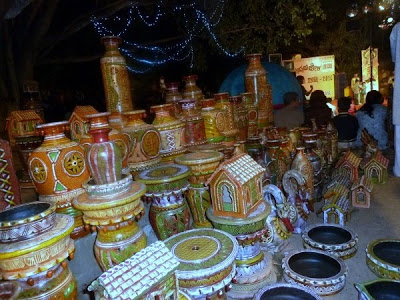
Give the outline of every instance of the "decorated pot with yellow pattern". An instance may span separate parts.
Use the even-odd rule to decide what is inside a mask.
[[[33,151],[28,160],[29,171],[40,200],[55,203],[59,211],[75,217],[75,229],[73,233],[74,237],[79,237],[85,235],[81,218],[81,213],[74,211],[71,207],[71,200],[76,196],[84,192],[82,188],[82,184],[89,179],[89,172],[83,148],[76,143],[67,138],[64,133],[68,126],[68,121],[57,122],[37,125],[37,132],[44,137],[44,141],[38,148]]]
[[[238,252],[238,243],[232,236],[220,230],[208,229],[195,229],[180,233],[164,241],[165,245],[169,248],[180,264],[176,272],[176,275],[179,282],[179,288],[195,299],[227,299],[226,292],[230,290],[232,281],[236,273],[236,267],[234,262]]]
[[[400,280],[400,239],[379,239],[371,242],[367,245],[366,252],[366,260],[367,264],[371,271],[381,278]]]

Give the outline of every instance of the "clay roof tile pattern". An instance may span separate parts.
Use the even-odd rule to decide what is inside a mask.
[[[341,167],[345,162],[349,162],[350,164],[356,168],[358,168],[362,159],[358,157],[352,152],[349,150],[343,155],[341,159],[337,162],[336,167],[337,168]]]
[[[88,121],[88,119],[86,117],[86,115],[95,114],[99,113],[93,106],[89,105],[85,106],[76,106],[69,120],[71,121],[72,117],[75,115],[82,121]]]
[[[355,182],[353,184],[351,188],[351,190],[357,189],[358,187],[363,186],[370,192],[372,192],[373,188],[373,184],[372,180],[364,176],[363,176],[360,178]]]
[[[134,255],[120,264],[104,272],[98,279],[99,284],[104,288],[110,299],[120,300],[121,299],[136,299],[143,296],[143,294],[155,284],[164,278],[178,267],[179,262],[162,241],[157,241]],[[143,268],[143,262],[150,262],[147,266]]]
[[[42,123],[43,121],[39,115],[33,110],[18,110],[20,111],[15,111],[11,112],[11,118],[15,118],[16,121],[21,121],[36,120],[40,120]]]
[[[250,155],[246,154],[241,154],[234,157],[220,164],[216,171],[211,175],[206,184],[209,184],[212,179],[220,170],[224,170],[228,173],[234,178],[241,184],[245,183],[256,176],[261,174],[265,172],[265,169],[256,162]]]

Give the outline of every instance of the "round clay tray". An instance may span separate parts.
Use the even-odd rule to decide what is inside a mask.
[[[340,225],[334,224],[315,224],[309,226],[303,231],[302,236],[305,248],[316,249],[326,251],[340,258],[345,259],[352,257],[356,253],[357,249],[357,245],[358,239],[357,235],[350,229]]]
[[[284,273],[284,277],[287,282],[300,284],[304,286],[312,288],[318,295],[329,295],[337,293],[344,287],[347,274],[347,268],[341,259],[337,258],[329,253],[318,250],[313,250],[303,250],[291,253],[284,258],[282,262],[282,266]]]
[[[378,279],[380,280],[375,280],[371,282],[360,284],[355,284],[356,287],[360,294],[366,297],[366,299],[373,299],[382,300],[380,299],[400,300],[400,281],[389,280],[385,279]],[[360,298],[363,299],[365,298]]]
[[[368,245],[366,250],[367,254],[367,263],[370,268],[374,273],[380,277],[391,279],[395,279],[400,280],[400,240],[392,239],[380,239],[372,242]]]
[[[287,284],[279,283],[280,284],[275,284],[267,286],[258,291],[253,300],[322,300],[315,292],[310,289],[303,286],[291,284]]]

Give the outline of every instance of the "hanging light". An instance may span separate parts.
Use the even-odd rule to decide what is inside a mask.
[[[359,10],[356,3],[353,3],[350,8],[347,9],[346,13],[348,17],[352,18],[357,16],[359,11]]]
[[[379,5],[378,7],[380,11],[386,10],[385,9],[385,7],[383,5]]]

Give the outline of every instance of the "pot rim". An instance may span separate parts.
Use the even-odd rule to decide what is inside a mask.
[[[291,288],[299,290],[301,290],[308,293],[316,299],[314,300],[322,300],[322,299],[315,291],[308,287],[296,284],[284,283],[277,283],[275,284],[269,285],[264,287],[257,292],[254,297],[255,300],[257,299],[261,299],[261,296],[267,291],[277,288]]]
[[[22,204],[20,205],[14,206],[3,211],[0,213],[8,213],[13,210],[18,209],[21,207],[26,206],[36,206],[39,204],[44,204],[49,206],[45,209],[45,210],[41,212],[28,217],[22,218],[16,220],[8,221],[1,221],[0,219],[0,228],[11,227],[17,225],[27,224],[45,217],[55,212],[57,206],[53,203],[48,202],[44,201],[34,201],[36,202],[31,202]]]
[[[368,259],[370,259],[373,263],[390,271],[399,272],[400,272],[400,265],[395,265],[383,260],[375,255],[373,249],[377,244],[387,242],[391,242],[400,243],[400,239],[376,239],[369,243],[366,248],[366,254]]]

